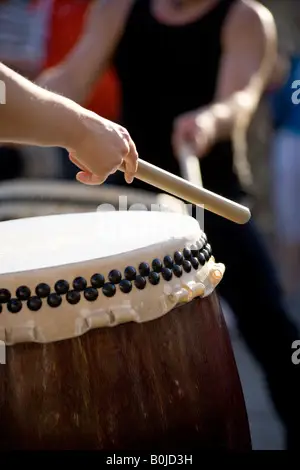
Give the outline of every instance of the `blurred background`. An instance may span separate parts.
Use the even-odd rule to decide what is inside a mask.
[[[300,107],[293,117],[293,126],[285,125],[287,97],[285,83],[292,76],[293,80],[300,80],[300,68],[297,61],[300,54],[300,13],[298,0],[262,0],[274,15],[278,30],[280,50],[283,60],[283,69],[288,71],[283,80],[279,78],[265,94],[249,130],[247,156],[252,175],[251,185],[254,196],[253,216],[263,231],[280,271],[293,316],[300,324],[300,299],[299,278],[300,254],[297,235],[295,233],[295,243],[278,247],[276,217],[277,192],[281,191],[283,183],[272,168],[282,153],[291,152],[300,159],[298,140],[300,144]],[[45,69],[61,61],[73,46],[80,34],[89,0],[0,0],[0,60],[20,73],[33,80]],[[70,184],[74,179],[74,171],[66,163],[66,156],[62,150],[4,145],[0,149],[1,170],[0,175],[0,219],[37,215],[67,211],[80,199],[77,188],[74,193]],[[250,422],[254,449],[282,449],[284,444],[282,430],[264,389],[261,374],[236,330],[229,310],[224,305],[224,310],[228,324],[244,391]],[[94,89],[85,106],[113,121],[118,119],[120,92],[114,71],[110,70]],[[247,177],[243,159],[244,151],[242,141],[237,154]],[[89,196],[82,190],[82,197],[88,205]],[[299,189],[295,186],[295,198],[299,200]],[[290,203],[287,198],[286,203],[287,212]],[[299,221],[300,215],[296,212],[295,216]],[[300,188],[300,173],[297,181]],[[286,130],[290,133],[287,139]]]

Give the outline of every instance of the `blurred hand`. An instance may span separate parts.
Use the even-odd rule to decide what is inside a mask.
[[[115,173],[124,163],[125,171],[125,179],[128,184],[132,183],[137,170],[138,162],[138,156],[135,145],[126,129],[119,125],[101,117],[96,114],[82,108],[82,114],[80,117],[83,128],[81,135],[74,136],[75,144],[69,149],[69,159],[83,171],[77,173],[76,179],[80,182],[89,185],[98,185],[104,182],[110,174]]]
[[[209,151],[211,147],[215,142],[216,136],[215,120],[213,114],[208,111],[201,111],[197,110],[183,114],[176,118],[173,125],[172,143],[174,152],[176,156],[179,156],[183,145],[188,145],[194,153],[194,154],[200,158],[204,157]]]

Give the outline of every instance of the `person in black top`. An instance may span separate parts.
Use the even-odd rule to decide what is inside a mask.
[[[202,179],[205,188],[241,203],[246,194],[234,165],[232,137],[236,125],[247,128],[270,78],[277,56],[276,28],[271,13],[260,3],[250,0],[111,0],[107,2],[95,1],[85,27],[81,40],[64,63],[40,77],[39,83],[79,101],[84,100],[92,85],[109,63],[114,63],[122,88],[122,123],[129,131],[135,143],[140,157],[172,173],[180,175],[177,157],[181,145],[188,141],[201,161]],[[245,225],[238,225],[205,211],[204,228],[210,240],[216,257],[226,265],[226,272],[218,292],[229,304],[237,319],[238,326],[251,351],[263,369],[274,404],[286,428],[290,448],[297,444],[300,388],[300,371],[292,362],[292,343],[300,337],[295,325],[290,321],[277,277],[261,238],[252,220]],[[113,183],[124,184],[122,174],[115,173]],[[144,189],[154,189],[134,179],[133,186]]]

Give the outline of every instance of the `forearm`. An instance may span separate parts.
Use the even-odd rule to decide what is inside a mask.
[[[226,100],[215,103],[209,106],[204,110],[199,110],[199,113],[207,114],[210,118],[214,129],[215,140],[218,141],[231,138],[234,132],[236,127],[241,125],[248,126],[258,106],[261,94],[253,88],[249,88],[242,91],[235,92]]]
[[[100,69],[93,70],[91,74],[89,69],[79,72],[77,65],[70,62],[67,66],[63,63],[56,66],[45,71],[36,78],[35,83],[43,88],[66,97],[75,102],[83,106],[91,92],[93,85],[101,78],[102,74]]]
[[[80,106],[65,98],[50,92],[39,87],[2,64],[0,64],[0,79],[5,85],[6,102],[0,106],[0,141],[43,146],[50,146],[71,147],[74,137],[80,133]]]
[[[109,26],[110,22],[106,12],[103,10],[102,1],[91,2],[83,27],[82,35],[61,62],[46,70],[37,77],[36,83],[42,87],[66,97],[84,106],[88,97],[97,81],[100,80],[106,69],[112,47],[111,42],[111,34]],[[109,1],[113,5],[108,8],[113,8],[114,1]]]
[[[236,6],[229,17],[223,32],[223,52],[215,98],[210,110],[214,118],[216,131],[216,139],[230,138],[237,130],[245,133],[257,109],[262,96],[269,84],[272,76],[274,76],[274,70],[278,56],[277,33],[273,16],[264,6],[256,2],[241,2],[236,2]]]
[[[52,68],[46,70],[36,78],[35,83],[39,86],[52,92],[57,93],[81,105],[85,100],[85,92],[77,85],[77,81],[71,75],[70,78],[62,66],[59,65]]]

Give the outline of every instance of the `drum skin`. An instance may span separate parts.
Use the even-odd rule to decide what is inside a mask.
[[[204,299],[196,299],[175,309],[157,320],[141,324],[129,323],[110,328],[94,330],[78,338],[43,345],[28,343],[7,347],[6,365],[0,366],[0,449],[5,450],[15,449],[52,450],[90,450],[99,449],[109,451],[128,450],[132,451],[181,452],[185,450],[202,450],[250,451],[251,445],[248,422],[242,390],[228,333],[223,317],[217,295],[215,293]]]

